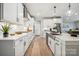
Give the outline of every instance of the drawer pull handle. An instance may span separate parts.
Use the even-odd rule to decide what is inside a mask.
[[[26,42],[24,42],[24,47],[26,44]]]
[[[57,43],[55,44],[59,46],[59,44]]]
[[[55,39],[58,43],[60,41],[56,39]]]
[[[20,42],[22,41],[21,39]]]
[[[50,43],[51,45],[51,40]]]

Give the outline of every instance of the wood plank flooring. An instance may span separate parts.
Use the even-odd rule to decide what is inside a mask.
[[[31,44],[27,50],[25,54],[25,56],[52,56],[53,54],[51,50],[49,48],[46,43],[46,39],[42,37],[38,36],[36,36],[33,40]]]

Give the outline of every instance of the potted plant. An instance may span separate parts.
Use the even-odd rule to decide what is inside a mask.
[[[1,32],[2,31],[3,32],[3,36],[6,37],[8,37],[9,28],[10,28],[8,24],[7,23],[3,25],[2,26]]]

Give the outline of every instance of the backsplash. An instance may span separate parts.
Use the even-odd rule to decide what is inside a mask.
[[[75,29],[76,27],[75,23],[74,22],[70,22],[68,23],[63,23],[63,31],[68,31],[70,29]]]

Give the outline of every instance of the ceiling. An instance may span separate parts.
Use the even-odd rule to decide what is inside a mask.
[[[54,6],[56,6],[56,16],[62,16],[63,18],[67,18],[68,19],[66,15],[67,11],[69,10],[68,5],[69,7],[69,3],[26,3],[26,6],[31,15],[37,17],[52,17],[54,14]],[[71,3],[71,10],[74,10],[72,11],[78,14],[78,15],[74,16],[74,18],[78,18],[79,17],[79,6],[78,8],[79,4],[79,3]],[[72,17],[73,19],[73,16]]]

